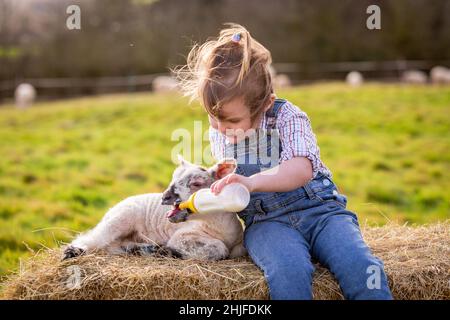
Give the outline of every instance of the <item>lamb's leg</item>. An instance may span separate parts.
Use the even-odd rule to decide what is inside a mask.
[[[189,232],[176,232],[167,243],[167,247],[180,254],[182,258],[186,259],[215,260],[219,260],[227,258],[229,254],[229,250],[223,242],[217,239],[205,235],[201,235],[194,233],[190,230]]]
[[[100,223],[93,229],[85,233],[78,236],[70,245],[65,248],[63,256],[63,260],[81,255],[87,252],[99,249],[108,249],[109,246],[117,240],[121,238],[125,238],[134,232],[136,224],[141,222],[138,220],[139,214],[138,207],[126,199],[115,206],[108,211]]]
[[[123,251],[128,254],[143,256],[154,255],[171,257],[178,258],[182,257],[180,253],[173,249],[163,245],[144,243],[131,243],[121,247]]]
[[[108,246],[114,242],[119,238],[127,234],[128,228],[126,227],[120,228],[120,224],[110,223],[112,222],[105,223],[101,222],[93,229],[85,233],[80,235],[69,245],[65,248],[63,256],[63,260],[85,254],[85,253],[93,251],[97,249],[108,249]]]
[[[244,246],[242,242],[233,247],[230,252],[229,258],[235,258],[243,256],[247,254],[247,251]]]

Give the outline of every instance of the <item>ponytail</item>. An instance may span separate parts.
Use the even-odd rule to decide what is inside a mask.
[[[209,114],[216,116],[220,109],[221,105],[241,95],[250,109],[252,115],[256,115],[263,109],[273,90],[269,69],[272,61],[270,52],[250,35],[246,28],[238,24],[226,23],[227,28],[221,30],[217,39],[210,40],[201,45],[194,45],[188,55],[186,65],[174,70],[180,83],[180,87],[185,96],[189,96],[191,101],[198,98]]]

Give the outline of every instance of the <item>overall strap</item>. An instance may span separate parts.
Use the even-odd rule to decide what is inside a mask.
[[[282,152],[282,143],[279,137],[279,133],[276,127],[277,118],[279,113],[279,111],[283,105],[287,103],[287,100],[283,99],[275,99],[273,106],[268,110],[266,114],[267,120],[267,145],[271,148],[275,148],[275,146],[271,144],[272,138],[272,134],[274,133],[277,135],[278,139],[277,143],[278,145],[278,155],[280,156]],[[272,151],[267,151],[271,153],[272,155]]]
[[[273,106],[268,110],[266,114],[267,120],[267,128],[270,132],[270,129],[275,129],[276,125],[277,116],[280,109],[287,101],[284,99],[275,99]]]

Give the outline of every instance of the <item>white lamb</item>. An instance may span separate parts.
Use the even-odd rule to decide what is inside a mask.
[[[173,173],[173,178],[169,187],[163,194],[159,193],[144,194],[130,197],[120,202],[109,210],[98,225],[90,231],[79,236],[69,245],[64,250],[63,259],[71,258],[98,249],[102,249],[114,254],[128,253],[142,255],[158,253],[177,257],[210,260],[216,260],[241,256],[246,253],[243,244],[243,228],[235,213],[226,212],[215,214],[191,214],[186,210],[180,210],[177,205],[182,201],[187,200],[192,193],[200,189],[209,187],[215,180],[223,177],[236,169],[236,163],[234,159],[226,159],[207,169],[190,163],[180,157],[180,164]]]
[[[15,102],[17,107],[20,108],[26,108],[32,105],[33,104],[36,97],[36,91],[34,87],[30,84],[26,83],[21,83],[23,84],[18,85],[15,91]]]
[[[364,77],[363,76],[360,72],[356,71],[352,71],[348,73],[346,77],[346,83],[351,86],[353,87],[357,87],[362,85],[364,81]]]
[[[442,66],[436,66],[432,68],[430,72],[430,76],[432,83],[437,84],[450,84],[450,69]]]

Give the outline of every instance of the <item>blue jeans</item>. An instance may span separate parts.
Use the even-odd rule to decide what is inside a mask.
[[[312,257],[332,272],[339,284],[346,299],[392,299],[382,262],[372,254],[362,237],[356,215],[346,209],[346,197],[340,194],[331,179],[319,173],[316,178],[310,181],[306,186],[290,192],[253,194],[249,206],[238,214],[244,219],[246,226],[244,237],[245,245],[252,259],[264,273],[269,287],[270,297],[274,299],[312,299],[312,280],[314,269]]]

